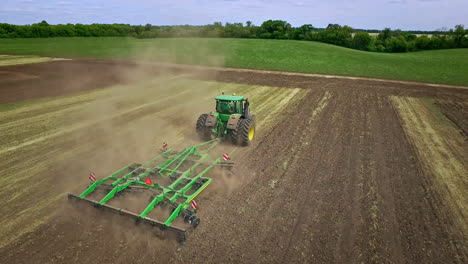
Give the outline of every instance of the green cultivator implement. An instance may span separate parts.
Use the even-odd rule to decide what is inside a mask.
[[[178,241],[184,241],[186,237],[186,231],[190,228],[195,228],[200,224],[200,220],[196,215],[198,207],[194,199],[212,182],[212,178],[204,177],[216,166],[231,168],[232,164],[221,158],[211,161],[208,152],[217,145],[218,139],[214,139],[198,145],[189,147],[179,153],[166,148],[161,154],[145,164],[131,164],[102,179],[96,179],[94,174],[90,174],[91,185],[79,195],[68,194],[69,199],[91,204],[98,208],[135,219],[137,223],[145,223],[166,230],[175,231]],[[149,199],[141,204],[142,210],[134,212],[112,205],[113,202],[119,203],[126,196],[135,194],[135,192],[146,195]],[[168,216],[157,220],[149,217],[150,213],[157,216],[156,207],[165,208]],[[186,228],[174,226],[174,222],[178,219]],[[155,183],[162,181],[168,184],[161,184]],[[97,199],[93,197],[101,197]]]
[[[212,179],[205,176],[216,166],[229,169],[234,165],[228,162],[229,158],[227,154],[223,154],[220,158],[210,162],[209,151],[216,146],[219,141],[229,139],[235,144],[246,146],[253,140],[255,131],[254,117],[249,110],[249,101],[244,96],[228,95],[222,95],[216,97],[216,111],[200,116],[196,124],[196,130],[200,137],[207,141],[201,144],[189,147],[180,153],[167,149],[167,144],[163,143],[163,153],[144,164],[133,163],[102,179],[98,179],[93,172],[88,176],[92,183],[80,195],[68,194],[69,200],[85,202],[104,210],[135,219],[137,224],[147,224],[166,230],[174,231],[177,236],[178,241],[185,241],[188,228],[195,228],[200,224],[200,220],[196,215],[199,208],[194,199],[211,183]],[[146,196],[146,200],[141,200],[137,203],[141,208],[137,209],[133,200],[130,211],[124,206],[127,196],[135,197],[140,196]]]

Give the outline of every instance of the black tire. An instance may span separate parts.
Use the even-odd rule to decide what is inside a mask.
[[[212,139],[211,138],[211,129],[205,125],[208,117],[208,114],[201,114],[196,123],[196,131],[200,138],[200,139],[204,141]]]
[[[249,146],[251,142],[254,138],[254,134],[253,133],[252,138],[249,138],[249,132],[252,128],[255,134],[255,123],[253,119],[247,118],[249,119],[241,119],[239,122],[236,132],[231,134],[236,134],[237,140],[237,144],[241,146]]]
[[[192,223],[191,223],[193,227],[193,228],[197,228],[200,223],[201,222],[199,218],[194,218],[196,219],[193,219]]]
[[[232,129],[230,132],[230,137],[232,142],[233,143],[231,144],[238,145],[238,136],[237,129]],[[239,120],[239,124],[240,122],[242,120]]]

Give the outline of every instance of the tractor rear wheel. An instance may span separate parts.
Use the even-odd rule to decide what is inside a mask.
[[[238,134],[236,129],[232,129],[231,131],[230,129],[230,136],[232,144],[237,145],[238,143]]]
[[[200,115],[196,123],[196,130],[201,140],[205,140],[204,141],[212,139],[211,138],[211,128],[206,126],[206,121],[208,117],[208,114],[204,114]]]
[[[237,144],[243,146],[248,146],[254,138],[255,132],[255,123],[253,119],[249,118],[245,119],[241,119],[239,122],[237,129],[233,134],[236,138]]]

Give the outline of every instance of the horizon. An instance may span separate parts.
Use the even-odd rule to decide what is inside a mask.
[[[356,0],[352,2],[341,0],[335,0],[324,3],[317,1],[271,0],[216,0],[212,1],[204,0],[183,0],[176,3],[165,1],[155,3],[149,0],[142,0],[130,2],[119,0],[110,2],[105,0],[4,0],[0,5],[0,10],[3,18],[0,22],[18,25],[26,25],[40,22],[44,20],[53,25],[58,24],[116,24],[172,26],[183,25],[201,26],[211,24],[215,22],[228,23],[243,23],[250,21],[257,26],[270,19],[286,21],[295,27],[305,24],[311,24],[317,28],[324,28],[329,24],[347,25],[355,29],[378,30],[385,28],[399,29],[407,31],[434,31],[453,27],[459,24],[468,25],[468,1],[460,0],[443,1],[439,0],[386,0],[382,1]]]
[[[85,25],[90,25],[94,24],[103,25],[120,25],[141,26],[145,26],[146,24],[150,24],[151,26],[162,27],[169,27],[186,26],[201,27],[211,25],[220,21],[216,21],[208,24],[193,25],[189,24],[175,24],[171,25],[167,24],[155,24],[148,23],[140,24],[117,23],[63,23],[53,24],[46,20],[43,20],[28,24],[12,24],[10,25],[25,26],[29,26],[34,24],[38,24],[44,21],[48,24],[53,26],[58,25],[65,25],[70,24],[74,25],[78,24]],[[445,27],[432,30],[409,29],[391,28],[389,29],[393,30],[400,30],[408,32],[444,32],[449,30],[455,28],[455,25],[451,27]],[[341,26],[348,26],[355,30],[376,31],[380,31],[390,27],[380,28],[382,29],[376,28],[359,28],[353,27],[349,25],[344,24],[337,24]],[[223,27],[226,26],[226,23],[242,23],[245,28],[247,22],[231,22],[222,22]],[[326,29],[327,26],[323,27],[315,27],[314,25],[314,29]],[[260,27],[262,23],[256,24],[252,23],[252,26],[256,26]],[[300,27],[301,25],[296,26],[292,25],[292,27]],[[338,23],[330,23],[326,25],[332,24],[336,24]],[[282,20],[280,19],[274,19],[277,20]],[[0,22],[0,24],[3,23],[5,22]]]

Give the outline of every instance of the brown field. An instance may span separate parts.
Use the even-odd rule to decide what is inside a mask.
[[[467,126],[468,122],[468,89],[357,79],[358,80],[268,72],[226,69],[222,70],[95,60],[74,60],[0,67],[0,197],[3,202],[0,211],[0,258],[2,263],[165,263],[464,263],[468,262],[467,238],[468,156]],[[143,162],[153,157],[164,140],[177,149],[199,142],[194,133],[195,121],[199,114],[211,110],[214,96],[221,91],[248,95],[257,116],[257,133],[255,143],[246,149],[220,143],[216,151],[233,153],[234,175],[229,178],[218,176],[199,198],[201,224],[182,246],[172,239],[153,235],[152,231],[120,218],[101,214],[98,209],[69,207],[65,193],[81,191],[88,182],[87,175],[92,169],[100,178],[132,162]]]

